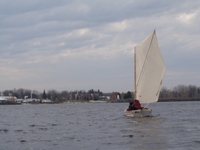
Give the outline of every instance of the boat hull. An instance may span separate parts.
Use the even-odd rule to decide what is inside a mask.
[[[0,103],[0,105],[21,105],[23,103],[13,102],[2,102],[4,103]]]
[[[152,110],[150,109],[135,110],[127,110],[126,108],[125,112],[124,110],[125,116],[132,117],[150,117],[151,115]]]

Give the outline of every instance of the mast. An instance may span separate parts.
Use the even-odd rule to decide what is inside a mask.
[[[136,89],[136,47],[134,47],[134,99],[136,99],[137,90]]]

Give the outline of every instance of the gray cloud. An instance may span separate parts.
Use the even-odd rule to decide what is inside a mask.
[[[166,63],[166,73],[164,82],[164,86],[170,87],[183,83],[200,85],[197,81],[197,77],[185,79],[183,75],[185,72],[190,73],[200,74],[198,70],[199,40],[199,10],[200,2],[183,0],[181,3],[177,1],[151,0],[150,1],[140,0],[114,1],[116,0],[103,1],[96,1],[88,0],[84,1],[76,0],[71,1],[63,0],[56,1],[54,0],[47,1],[31,0],[8,0],[0,2],[0,54],[0,71],[2,72],[0,80],[2,84],[0,90],[16,88],[29,88],[39,90],[48,89],[69,90],[98,88],[104,91],[124,91],[133,90],[133,50],[135,45],[142,40],[156,28],[161,50]]]

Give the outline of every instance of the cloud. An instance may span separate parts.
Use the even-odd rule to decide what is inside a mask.
[[[184,13],[179,15],[178,14],[178,18],[177,16],[178,20],[179,20],[184,23],[191,23],[192,20],[194,20],[197,13]]]
[[[83,1],[77,0],[70,1],[68,0],[50,1],[28,0],[9,0],[0,2],[0,17],[1,21],[0,26],[0,70],[3,72],[0,78],[1,85],[0,90],[7,88],[14,88],[21,87],[41,90],[46,89],[51,89],[66,90],[98,88],[104,91],[123,91],[125,92],[133,90],[133,54],[134,46],[141,41],[156,28],[160,47],[165,61],[167,72],[165,76],[166,80],[165,85],[170,86],[185,80],[182,75],[186,72],[199,74],[198,70],[199,40],[199,10],[200,2],[183,0],[181,3],[176,1],[153,0],[149,1],[141,0],[129,0],[125,1],[121,0],[97,1],[87,0]],[[196,78],[190,79],[187,83],[195,83]],[[168,72],[174,72],[170,75]]]

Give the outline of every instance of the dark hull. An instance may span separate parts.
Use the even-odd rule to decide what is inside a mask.
[[[21,105],[23,103],[19,103],[7,102],[3,102],[5,103],[0,103],[0,105]]]

